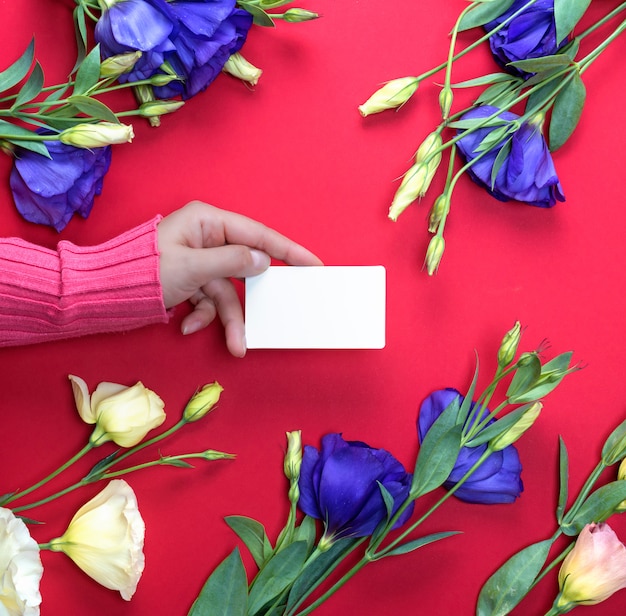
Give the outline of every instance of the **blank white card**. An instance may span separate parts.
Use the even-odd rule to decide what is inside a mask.
[[[247,348],[252,349],[257,348],[380,349],[385,346],[386,273],[384,266],[315,266],[311,267],[278,266],[269,268],[263,274],[245,279],[245,322]]]

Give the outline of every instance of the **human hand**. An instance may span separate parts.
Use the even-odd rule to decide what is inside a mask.
[[[272,257],[290,265],[313,266],[323,263],[308,250],[277,232],[247,217],[200,202],[194,201],[164,218],[158,223],[158,247],[160,254],[160,275],[164,304],[168,309],[188,299],[196,308],[183,319],[181,326],[182,334],[190,334],[208,326],[218,315],[225,329],[227,347],[234,356],[243,357],[246,352],[243,312],[235,287],[230,279],[258,275],[268,268]]]

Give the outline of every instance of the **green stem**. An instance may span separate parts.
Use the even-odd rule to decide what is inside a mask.
[[[576,499],[563,519],[563,524],[569,523],[575,516],[598,480],[602,473],[607,467],[601,460],[587,479]]]
[[[38,489],[56,477],[72,465],[90,451],[94,447],[90,442],[70,459],[46,477],[25,490],[16,493],[10,496],[1,503],[4,506],[29,494]]]
[[[620,24],[607,38],[586,56],[579,61],[580,69],[581,74],[595,61],[606,48],[612,42],[626,30],[626,19],[620,23]]]
[[[581,40],[603,25],[611,19],[616,16],[622,11],[626,10],[626,2],[624,2],[618,6],[604,17],[593,24],[580,34],[575,38]]]

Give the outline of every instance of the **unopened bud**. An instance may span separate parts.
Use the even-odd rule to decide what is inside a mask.
[[[621,481],[626,481],[626,458],[624,458],[621,463],[618,469],[617,479]],[[620,513],[626,512],[626,500],[624,500],[616,507],[615,512]]]
[[[434,202],[429,215],[428,229],[430,233],[435,233],[441,221],[448,211],[449,205],[449,197],[448,193],[444,193],[439,195]]]
[[[313,20],[319,18],[319,14],[309,11],[305,9],[297,8],[290,8],[281,15],[281,18],[285,21],[291,23],[295,23],[308,21]]]
[[[441,135],[437,130],[429,134],[420,145],[417,151],[415,158],[416,163],[427,161],[441,146],[443,144]],[[439,155],[441,157],[440,152]]]
[[[540,413],[542,408],[542,403],[537,401],[531,404],[527,410],[523,412],[519,420],[508,429],[493,439],[489,444],[489,448],[493,451],[499,451],[504,449],[516,441],[533,425]]]
[[[225,72],[254,86],[257,84],[262,74],[262,70],[256,67],[249,62],[239,53],[235,52],[227,60],[222,70]]]
[[[497,358],[498,364],[501,368],[508,366],[513,360],[517,352],[521,336],[521,324],[517,321],[513,328],[506,333],[503,339],[499,349]]]
[[[150,84],[156,87],[161,87],[169,85],[173,81],[180,81],[183,79],[181,77],[175,74],[167,73],[158,73],[150,77]]]
[[[117,77],[131,70],[142,55],[142,51],[135,51],[111,56],[103,60],[100,66],[100,76],[104,78]]]
[[[157,100],[144,103],[139,107],[139,112],[141,116],[149,118],[155,117],[174,112],[180,108],[185,104],[183,100]]]
[[[86,148],[103,147],[103,146],[131,142],[134,136],[132,125],[118,124],[110,122],[100,122],[96,123],[88,123],[78,124],[62,131],[59,136],[60,141],[64,144],[82,148]]]
[[[428,275],[433,275],[437,270],[444,252],[445,246],[445,239],[440,235],[435,235],[431,240],[427,249],[425,260],[425,264]]]
[[[428,165],[423,163],[419,163],[414,165],[406,172],[400,185],[394,196],[389,210],[388,217],[395,222],[401,213],[422,194],[422,191],[428,179],[429,173]]]
[[[298,481],[300,474],[300,470],[302,462],[302,449],[301,430],[286,433],[288,445],[284,461],[284,472],[286,477],[291,481]]]
[[[445,86],[441,91],[439,97],[439,101],[442,117],[445,121],[448,118],[451,108],[453,100],[453,94],[452,90],[449,86]]]
[[[397,108],[404,104],[416,91],[420,81],[414,77],[403,77],[387,82],[383,87],[378,90],[363,104],[357,108],[363,117],[384,111],[384,110]]]
[[[224,388],[217,382],[206,385],[191,398],[185,408],[183,414],[183,419],[188,422],[194,422],[204,417],[217,403]]]

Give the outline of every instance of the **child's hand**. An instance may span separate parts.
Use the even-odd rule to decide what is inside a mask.
[[[227,347],[234,356],[243,357],[246,351],[243,312],[237,293],[230,278],[242,278],[262,273],[270,264],[270,256],[291,265],[322,265],[321,261],[308,250],[275,231],[252,219],[199,202],[193,202],[164,218],[158,225],[158,246],[160,254],[160,275],[165,307],[170,308],[188,299],[195,305],[194,311],[185,317],[181,326],[183,334],[190,334],[208,326],[218,314],[225,329]]]

